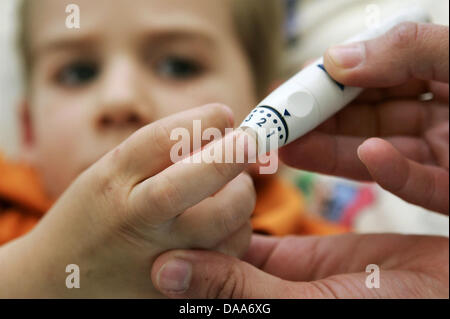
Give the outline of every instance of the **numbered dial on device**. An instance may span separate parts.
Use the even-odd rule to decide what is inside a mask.
[[[267,145],[267,150],[274,148],[270,147],[270,143],[277,144],[277,147],[281,147],[287,143],[289,136],[289,130],[285,119],[281,113],[272,107],[268,106],[259,106],[252,111],[242,124],[241,127],[248,127],[254,129],[258,134],[260,144],[262,142]]]

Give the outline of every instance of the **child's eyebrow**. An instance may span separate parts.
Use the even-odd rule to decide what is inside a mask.
[[[212,46],[215,41],[213,37],[205,33],[192,32],[184,30],[173,30],[168,32],[155,33],[151,33],[143,34],[142,38],[146,41],[150,42],[155,45],[160,45],[173,42],[180,41],[202,43],[208,46]]]
[[[32,51],[32,55],[36,57],[37,56],[42,55],[48,52],[63,51],[74,51],[72,50],[81,51],[85,51],[92,47],[97,41],[91,37],[80,37],[74,38],[60,37],[62,38],[57,38],[47,42],[35,47]]]
[[[155,46],[181,41],[201,43],[207,46],[212,47],[216,41],[215,41],[214,37],[206,32],[195,30],[169,29],[171,30],[155,30],[139,32],[138,38],[140,42],[146,41]],[[96,45],[98,46],[101,38],[99,35],[83,35],[81,36],[73,37],[61,36],[38,45],[32,50],[32,55],[35,57],[42,55],[49,52],[62,51],[80,51],[82,52],[90,50]]]

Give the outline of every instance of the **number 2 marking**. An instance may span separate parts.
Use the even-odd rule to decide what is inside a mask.
[[[257,124],[259,127],[263,127],[261,126],[267,122],[267,119],[266,118],[262,118],[260,123],[259,121]]]

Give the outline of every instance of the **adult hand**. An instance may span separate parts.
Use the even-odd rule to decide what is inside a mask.
[[[288,165],[302,169],[360,180],[373,180],[384,188],[407,201],[435,211],[448,214],[449,210],[449,105],[449,27],[429,24],[403,23],[381,37],[370,41],[332,48],[325,54],[325,67],[334,79],[348,86],[371,88],[364,93],[354,102],[310,134],[289,145],[280,151],[281,158]],[[418,98],[426,92],[433,92],[434,98],[428,101],[422,101]]]
[[[362,180],[374,180],[383,187],[406,200],[448,214],[448,156],[448,48],[448,27],[423,24],[404,23],[380,38],[344,48],[329,50],[325,58],[325,65],[332,77],[346,85],[376,88],[367,91],[355,102],[312,133],[283,149],[281,155],[285,162],[295,167]],[[160,255],[152,267],[152,280],[156,288],[170,298],[250,298],[399,297],[419,298],[434,297],[448,297],[448,238],[395,235],[360,235],[350,234],[330,237],[293,237],[281,239],[256,236],[244,261],[213,252],[201,251],[173,251]],[[380,289],[366,288],[366,267],[369,263],[380,266]],[[435,95],[432,101],[420,101],[418,96],[431,91]],[[184,269],[173,267],[177,260],[182,262]]]
[[[156,261],[152,270],[152,278],[154,285],[169,298],[237,298],[254,299],[279,298],[448,298],[448,239],[436,237],[393,235],[388,234],[366,235],[349,234],[336,236],[316,237],[286,237],[282,239],[272,237],[254,236],[248,254],[243,261],[214,252],[196,251],[173,251],[160,256]],[[379,288],[369,289],[366,285],[367,278],[366,267],[375,263],[379,268]],[[171,265],[184,265],[185,269],[175,268]]]

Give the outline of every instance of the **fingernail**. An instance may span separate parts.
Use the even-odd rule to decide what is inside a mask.
[[[328,53],[331,58],[338,67],[348,69],[354,68],[360,65],[364,60],[365,56],[365,52],[364,45],[360,43],[355,43],[353,44],[336,46],[329,49]]]
[[[376,146],[376,139],[371,138],[366,140],[358,147],[357,151],[357,155],[360,160],[364,163],[365,158],[364,160],[363,153],[365,153],[368,148],[370,152],[370,148]],[[366,156],[367,158],[367,155]]]
[[[364,144],[363,144],[359,146],[357,150],[357,155],[361,162],[362,160],[363,162],[361,155],[361,149],[362,149]]]
[[[157,284],[160,289],[166,292],[175,293],[181,293],[185,292],[189,288],[192,274],[192,266],[189,262],[179,259],[172,259],[162,266],[157,276]]]

